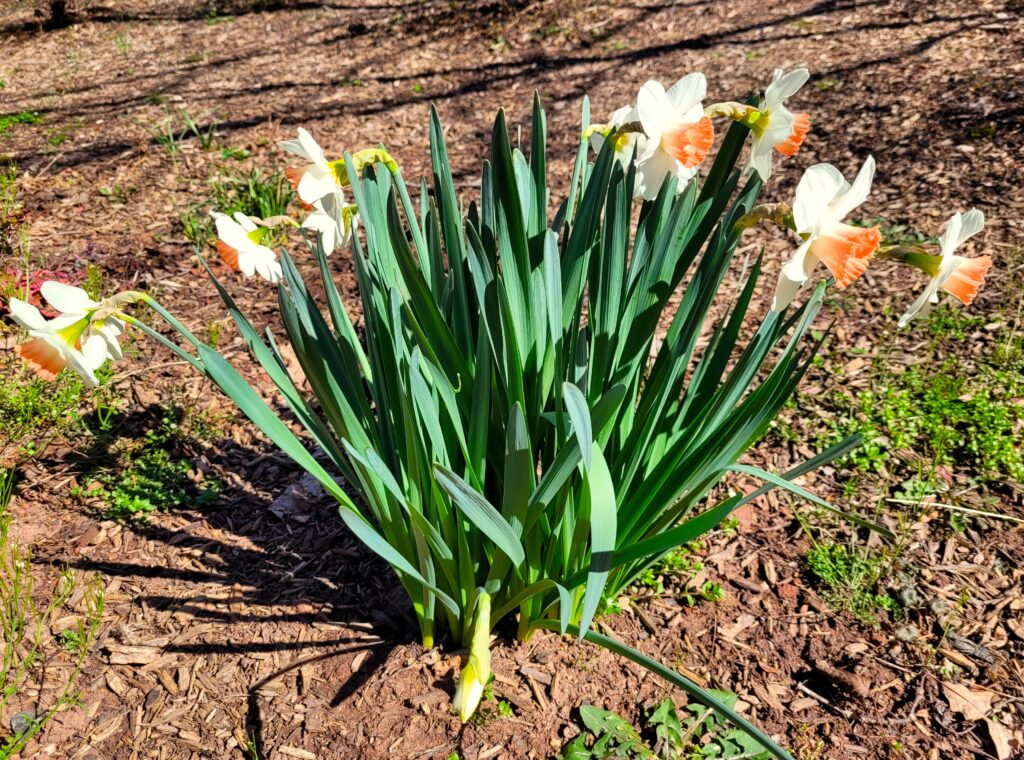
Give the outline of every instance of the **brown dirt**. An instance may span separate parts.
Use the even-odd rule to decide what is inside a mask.
[[[175,162],[155,142],[146,128],[179,105],[203,123],[219,122],[220,144],[251,149],[245,168],[282,161],[272,144],[305,124],[334,151],[384,141],[412,179],[427,166],[427,104],[440,105],[458,181],[468,194],[496,105],[507,106],[513,124],[525,118],[534,88],[547,99],[554,173],[566,173],[582,94],[589,94],[597,116],[626,101],[642,81],[704,70],[714,99],[737,98],[779,66],[809,65],[814,77],[801,98],[815,120],[810,138],[770,192],[786,198],[804,166],[826,159],[848,172],[870,151],[880,161],[876,190],[862,212],[936,232],[952,209],[981,206],[990,223],[979,249],[995,255],[997,272],[975,309],[1017,303],[1020,293],[997,283],[1023,263],[1011,257],[1022,236],[1024,25],[1017,2],[677,2],[595,3],[549,0],[524,9],[510,4],[301,2],[216,4],[139,0],[108,5],[84,0],[70,3],[74,24],[45,32],[31,2],[0,0],[0,112],[39,111],[42,125],[13,127],[0,146],[18,165],[34,255],[46,267],[77,276],[88,262],[99,263],[111,285],[153,288],[195,330],[224,317],[215,293],[199,278],[176,218],[205,187],[221,158],[188,141]],[[307,503],[283,521],[266,509],[299,475],[240,422],[229,423],[225,440],[205,449],[195,467],[227,484],[213,508],[155,515],[143,523],[108,522],[69,501],[68,488],[96,453],[56,447],[29,469],[14,502],[16,524],[42,572],[62,563],[107,577],[107,606],[101,640],[83,675],[83,707],[63,714],[24,756],[99,758],[237,758],[239,736],[251,735],[261,758],[440,758],[547,757],[578,731],[573,709],[587,701],[631,715],[669,691],[652,676],[603,652],[544,634],[523,645],[497,643],[495,692],[512,701],[517,714],[460,727],[447,711],[458,654],[420,650],[404,596],[385,566],[362,549],[325,504]],[[951,712],[941,692],[942,669],[958,663],[970,680],[995,692],[1000,719],[1012,729],[1021,727],[1022,529],[951,535],[929,514],[907,530],[931,603],[912,615],[923,637],[908,643],[829,611],[812,587],[801,559],[808,546],[785,498],[771,495],[746,512],[736,535],[715,537],[705,559],[708,577],[724,583],[726,601],[687,608],[670,594],[602,621],[615,635],[715,686],[738,692],[748,715],[804,757],[996,757],[987,729]],[[133,374],[132,424],[142,426],[173,393],[219,407],[206,386],[144,341],[123,370]],[[837,304],[846,311],[839,340],[873,352],[885,308],[905,300],[905,287],[880,266]],[[231,284],[241,303],[269,321],[274,309],[264,287],[235,278]],[[942,637],[943,625],[987,648],[992,664],[954,650]],[[808,450],[765,445],[754,458],[779,469]],[[804,481],[820,495],[838,491],[838,474],[828,469]],[[1010,488],[1000,508],[1021,516],[1020,492]],[[123,188],[130,202],[97,194],[98,187]],[[918,347],[912,335],[899,338],[898,350],[911,356]],[[341,261],[339,278],[351,288],[349,268]]]

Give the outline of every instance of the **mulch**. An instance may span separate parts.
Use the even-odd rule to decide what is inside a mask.
[[[219,144],[253,152],[238,168],[283,164],[274,142],[307,125],[331,152],[385,142],[411,181],[427,169],[427,106],[441,109],[459,189],[471,195],[495,108],[505,106],[514,125],[526,121],[534,89],[548,107],[552,174],[567,178],[583,94],[589,94],[597,118],[628,101],[642,81],[704,70],[712,99],[737,99],[779,66],[808,65],[813,81],[799,96],[815,125],[802,151],[781,169],[768,197],[787,198],[804,167],[827,159],[849,174],[871,152],[879,162],[876,190],[861,212],[937,234],[952,211],[979,206],[989,225],[974,250],[993,254],[997,266],[974,308],[980,314],[1019,304],[1022,236],[1024,20],[1016,2],[681,2],[399,3],[301,2],[208,4],[145,0],[108,5],[76,0],[68,28],[44,31],[32,5],[15,2],[0,15],[0,112],[38,111],[42,124],[15,126],[0,139],[0,153],[17,163],[33,257],[44,267],[78,277],[88,264],[99,264],[110,287],[149,288],[197,331],[225,317],[215,292],[203,282],[177,218],[200,195],[224,160],[187,139],[175,158],[155,143],[151,130],[171,108],[184,107],[199,123],[218,123]],[[404,594],[388,570],[346,532],[329,504],[298,489],[282,518],[269,509],[301,476],[242,421],[230,417],[221,439],[198,454],[194,469],[225,484],[211,508],[154,514],[144,521],[114,522],[69,499],[86,455],[75,442],[53,448],[28,468],[13,503],[16,536],[33,547],[35,565],[44,581],[64,562],[80,574],[103,573],[107,602],[100,639],[82,674],[82,707],[62,713],[24,757],[93,758],[226,758],[251,741],[261,758],[504,758],[549,757],[579,731],[574,709],[589,702],[635,719],[664,696],[686,699],[641,669],[601,651],[542,632],[523,645],[500,636],[494,647],[495,694],[513,705],[512,718],[491,713],[463,728],[448,710],[460,653],[419,648]],[[898,623],[869,628],[824,604],[801,559],[809,546],[787,497],[772,494],[745,510],[735,533],[715,535],[703,552],[704,578],[723,584],[725,601],[688,606],[677,584],[600,621],[612,634],[713,687],[736,692],[743,712],[803,758],[1009,758],[1021,756],[1024,546],[1020,527],[952,534],[936,514],[923,514],[903,531],[922,601],[909,613],[919,635],[896,637]],[[881,265],[835,302],[842,319],[837,342],[872,354],[915,282],[898,281]],[[132,408],[144,413],[181,394],[206,407],[227,410],[223,400],[152,344],[140,340],[123,368]],[[996,726],[952,710],[947,690],[955,680],[991,695]],[[232,291],[258,324],[273,324],[274,301],[261,283],[228,276]],[[759,466],[782,470],[809,450],[768,441],[751,455]],[[824,497],[840,495],[844,473],[826,468],[801,482]],[[921,341],[901,333],[893,356],[915,357]],[[1006,489],[998,508],[1022,516],[1020,490]],[[338,279],[347,294],[355,287],[348,262],[336,255]],[[777,266],[788,244],[767,234],[768,261]],[[233,359],[244,358],[237,334],[225,327],[222,340]],[[999,726],[1017,737],[1004,749]]]

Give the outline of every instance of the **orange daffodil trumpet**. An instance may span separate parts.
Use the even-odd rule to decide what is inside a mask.
[[[901,317],[898,324],[902,328],[918,315],[927,315],[933,305],[939,302],[938,291],[945,290],[967,305],[972,303],[992,263],[991,257],[985,256],[970,258],[955,255],[954,251],[971,237],[981,232],[984,226],[984,215],[979,209],[972,209],[964,214],[956,213],[949,221],[945,231],[939,239],[940,254],[936,256],[914,251],[901,255],[902,260],[924,271],[931,278],[925,289]]]
[[[124,323],[118,316],[122,307],[144,298],[141,293],[129,291],[99,302],[93,300],[82,289],[49,280],[41,285],[41,294],[60,314],[54,319],[46,320],[35,306],[16,298],[9,299],[9,307],[13,320],[28,331],[29,340],[16,346],[15,350],[19,357],[43,379],[51,382],[66,367],[79,375],[88,387],[96,387],[98,383],[95,372],[108,358],[121,359],[122,355],[118,339],[124,330]]]
[[[848,183],[836,168],[828,164],[818,164],[807,169],[797,186],[793,206],[793,224],[803,241],[791,259],[782,268],[772,307],[773,311],[780,311],[788,306],[798,291],[807,281],[819,262],[823,263],[835,279],[837,287],[845,288],[864,272],[872,255],[882,242],[879,227],[864,228],[852,226],[843,221],[851,212],[865,201],[870,191],[875,169],[874,158],[869,156],[852,184]]]
[[[775,69],[772,81],[767,87],[751,125],[753,136],[748,165],[755,172],[766,182],[772,174],[772,151],[777,151],[788,157],[792,157],[800,147],[810,127],[809,114],[801,113],[793,114],[785,105],[785,100],[797,93],[809,78],[809,71],[802,67],[785,74],[782,69]]]
[[[215,221],[218,238],[217,249],[222,259],[230,266],[248,276],[258,274],[270,283],[277,283],[283,274],[276,252],[261,243],[269,229],[259,226],[241,212],[237,212],[231,217],[216,211],[211,211],[210,215]]]
[[[714,135],[711,119],[704,114],[703,101],[707,88],[706,77],[701,73],[691,73],[682,78],[666,91],[661,83],[649,80],[638,93],[636,112],[646,137],[645,145],[637,160],[637,194],[650,201],[656,197],[666,177],[674,175],[678,180],[677,192],[682,192],[687,182],[693,178],[713,145]]]

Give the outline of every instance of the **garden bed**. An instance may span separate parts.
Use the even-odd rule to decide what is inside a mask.
[[[513,126],[525,122],[533,89],[545,96],[553,135],[572,136],[584,90],[595,104],[625,102],[641,81],[700,69],[723,99],[767,78],[776,66],[808,65],[814,78],[802,94],[813,131],[774,191],[787,198],[802,168],[827,156],[846,171],[869,151],[881,160],[876,194],[862,209],[865,222],[887,207],[882,231],[894,240],[910,218],[936,235],[952,209],[980,206],[991,220],[980,245],[997,260],[995,273],[970,312],[906,333],[892,324],[913,284],[873,274],[833,301],[842,349],[827,353],[782,424],[750,460],[776,472],[810,455],[854,418],[890,442],[874,459],[838,464],[802,481],[805,487],[895,528],[898,551],[776,494],[752,503],[733,529],[692,550],[704,568],[640,587],[620,612],[603,615],[598,626],[705,684],[738,694],[745,714],[801,757],[1012,757],[1020,751],[1023,539],[1019,523],[951,518],[936,501],[1023,518],[1021,486],[1004,472],[1016,462],[997,440],[990,460],[959,450],[937,466],[941,490],[911,492],[923,452],[900,448],[880,400],[853,412],[855,394],[886,385],[918,398],[935,384],[901,385],[901,376],[953,357],[967,379],[950,403],[966,404],[987,387],[999,389],[991,404],[1020,408],[1020,387],[1006,379],[1020,362],[1021,186],[1020,67],[1011,52],[1024,43],[1019,13],[1004,3],[918,5],[901,3],[771,8],[756,3],[611,5],[548,1],[534,7],[384,4],[373,12],[333,2],[264,8],[135,2],[115,14],[86,0],[71,4],[77,21],[67,29],[39,32],[31,10],[20,6],[0,23],[2,111],[17,116],[0,135],[0,151],[17,165],[34,269],[101,276],[112,287],[151,288],[196,331],[216,332],[226,353],[240,359],[245,351],[191,254],[189,209],[260,166],[285,165],[273,144],[305,125],[332,149],[384,140],[410,180],[427,170],[427,104],[443,111],[458,191],[472,192],[474,166],[497,104],[508,105]],[[24,470],[13,505],[15,537],[32,546],[43,586],[61,564],[106,578],[106,607],[98,642],[82,673],[83,705],[62,713],[29,751],[60,757],[229,757],[250,745],[259,757],[547,757],[582,730],[577,707],[589,703],[619,712],[639,726],[662,697],[684,698],[645,671],[601,650],[540,632],[522,646],[502,638],[494,649],[494,698],[465,728],[448,710],[460,660],[451,649],[423,652],[405,596],[388,569],[349,534],[326,499],[313,494],[278,502],[301,475],[170,354],[138,341],[112,383],[123,400],[108,432],[59,442]],[[137,461],[134,445],[176,407],[184,407],[192,433],[173,444],[191,500],[215,481],[215,498],[116,521],[104,515],[121,483],[103,480],[113,461]],[[869,587],[844,588],[833,548],[806,559],[815,546],[852,547],[880,577]],[[272,319],[273,299],[264,284],[222,272],[258,327]],[[990,699],[985,719],[971,720],[949,689]],[[574,144],[552,144],[552,164],[567,177]],[[333,258],[344,293],[354,293],[354,276],[344,253]],[[690,600],[705,581],[722,586],[720,601]],[[182,108],[198,126],[177,143],[160,139],[188,128]],[[788,249],[779,236],[767,249],[776,264]],[[892,605],[857,597],[882,590]],[[196,411],[212,422],[200,435]]]

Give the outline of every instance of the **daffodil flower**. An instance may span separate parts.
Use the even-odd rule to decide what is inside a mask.
[[[711,119],[705,116],[702,102],[706,92],[706,79],[702,73],[691,73],[678,81],[667,92],[658,81],[648,81],[640,90],[637,101],[637,114],[646,136],[646,144],[637,161],[637,194],[648,200],[655,198],[666,178],[673,175],[678,179],[677,191],[681,193],[687,182],[692,179],[713,145],[714,134]]]
[[[925,289],[901,317],[898,324],[902,328],[918,315],[925,316],[939,299],[938,290],[945,290],[966,305],[971,305],[992,263],[990,255],[968,258],[957,255],[953,252],[968,239],[982,231],[984,224],[984,215],[979,209],[972,209],[964,214],[956,213],[949,221],[945,231],[939,240],[940,254],[935,256],[915,252],[904,255],[903,260],[921,269],[929,275],[931,279]]]
[[[344,204],[344,200],[340,193],[333,193],[314,203],[313,210],[302,223],[301,228],[308,229],[320,234],[325,255],[329,255],[338,248],[344,248],[349,244],[357,219],[355,206]]]
[[[808,69],[800,68],[787,73],[780,69],[775,70],[772,81],[766,89],[758,109],[761,115],[750,125],[754,136],[748,164],[766,182],[772,173],[772,150],[777,151],[788,157],[793,156],[801,145],[810,127],[809,113],[792,113],[785,105],[785,100],[795,94],[806,82],[809,77]]]
[[[626,169],[633,157],[635,151],[638,155],[646,151],[647,139],[645,135],[637,131],[619,131],[624,125],[639,122],[639,115],[635,106],[624,106],[613,113],[611,121],[606,125],[601,125],[600,129],[595,129],[589,136],[591,147],[596,153],[600,152],[610,132],[614,129],[617,133],[614,138],[614,156]]]
[[[309,162],[306,166],[285,168],[285,175],[293,186],[300,200],[308,206],[313,206],[315,202],[332,193],[339,191],[341,187],[331,162],[328,161],[323,150],[306,129],[299,128],[297,139],[278,142],[281,148]]]
[[[274,251],[261,243],[268,230],[257,225],[240,211],[231,216],[211,210],[210,215],[214,218],[218,235],[217,250],[222,259],[230,266],[248,276],[258,274],[264,279],[275,284],[281,279],[282,273],[281,266]]]
[[[125,328],[124,323],[113,315],[96,316],[104,310],[105,303],[92,300],[83,289],[55,281],[47,281],[41,285],[40,292],[50,305],[61,314],[53,320],[54,326],[59,329],[84,320],[88,321],[88,328],[91,334],[99,335],[104,341],[108,355],[115,360],[121,360],[122,354],[119,339]]]
[[[104,337],[96,333],[86,336],[91,320],[86,316],[70,322],[66,319],[46,320],[35,306],[12,297],[9,301],[10,314],[14,320],[28,331],[29,340],[15,347],[15,353],[44,380],[51,381],[65,368],[69,368],[78,374],[88,387],[96,387],[98,383],[95,372],[107,358],[108,350]]]
[[[820,262],[824,264],[835,279],[837,287],[845,288],[865,271],[871,254],[879,247],[881,236],[879,227],[863,228],[845,224],[842,220],[866,200],[871,188],[875,167],[874,158],[869,156],[852,184],[847,183],[840,172],[830,164],[818,164],[807,169],[797,186],[793,207],[793,218],[796,231],[803,241],[791,259],[782,268],[772,307],[776,312],[786,308]]]

